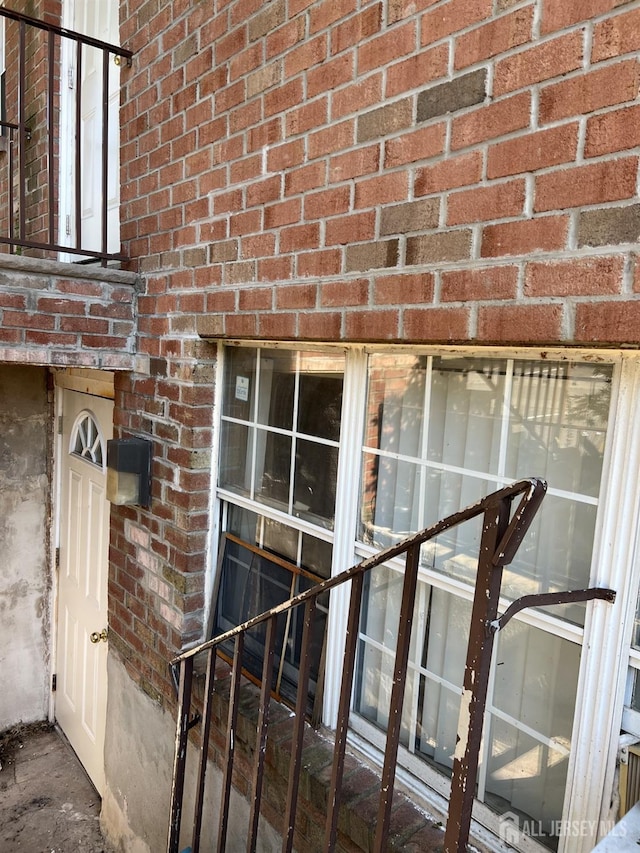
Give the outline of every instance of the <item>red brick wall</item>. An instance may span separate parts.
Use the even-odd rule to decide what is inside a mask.
[[[134,267],[151,274],[150,287],[170,336],[200,330],[229,336],[314,339],[546,343],[637,343],[640,339],[634,254],[640,232],[640,206],[637,202],[640,16],[638,4],[615,0],[514,2],[510,0],[443,0],[439,2],[295,0],[157,4],[154,0],[122,0],[122,43],[137,53],[131,70],[123,70],[123,233]]]
[[[638,2],[566,0],[312,0],[214,0],[206,3],[121,0],[121,44],[136,53],[131,68],[122,67],[122,235],[131,268],[144,274],[147,288],[139,300],[138,346],[151,357],[152,376],[118,377],[116,431],[150,436],[154,441],[154,501],[151,511],[122,510],[113,517],[117,530],[112,546],[112,623],[114,639],[132,674],[153,697],[171,696],[165,659],[200,630],[207,552],[210,447],[212,443],[215,348],[197,336],[316,340],[548,344],[632,344],[640,342],[640,281],[635,259],[640,226],[638,197],[640,8]]]

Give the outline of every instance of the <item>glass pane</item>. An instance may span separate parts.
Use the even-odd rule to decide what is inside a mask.
[[[257,419],[259,423],[290,431],[293,427],[293,416],[295,391],[296,353],[288,350],[269,350],[261,349]]]
[[[234,348],[230,347],[225,350],[225,375],[223,391],[223,415],[247,421],[251,420],[255,396],[256,350],[240,347]]]
[[[251,473],[252,443],[251,438],[255,432],[244,425],[222,421],[221,429],[221,445],[225,450],[220,455],[220,466],[219,481],[221,487],[249,495],[251,487]]]
[[[321,523],[332,528],[335,509],[335,495],[337,476],[338,448],[299,439],[296,444],[296,451],[293,513],[297,516]]]
[[[607,422],[610,404],[612,365],[560,364],[515,362],[510,406],[509,431],[507,449],[506,472],[508,477],[537,476],[547,479],[550,487],[596,497],[599,492]]]
[[[315,372],[304,373],[305,367],[309,369],[318,361],[318,357],[308,356],[302,361],[299,384],[298,419],[298,431],[305,434],[335,441],[339,441],[342,400],[343,376],[343,360],[325,359],[315,364]],[[341,372],[336,375],[328,375],[316,372],[333,367],[335,371],[338,366]]]
[[[287,511],[289,504],[289,491],[291,460],[291,440],[290,436],[273,433],[269,433],[259,430],[257,434],[257,455],[255,499]]]
[[[333,548],[331,543],[313,537],[306,534],[302,534],[302,566],[325,580],[331,576],[332,556],[332,552]]]
[[[416,457],[421,457],[422,428],[426,369],[426,358],[406,355],[371,355],[370,360],[365,445],[386,451]]]
[[[589,586],[597,506],[547,494],[533,523],[517,553],[514,562],[504,569],[502,592],[507,597],[516,598],[522,595],[578,589]],[[545,608],[550,613],[578,624],[584,624],[585,604],[570,604]]]
[[[498,469],[502,411],[505,380],[505,363],[501,361],[487,361],[478,359],[434,358],[429,411],[428,459],[436,462],[477,471],[497,473]]]
[[[365,452],[364,458],[361,508],[361,541],[383,548],[401,540],[411,533],[420,529],[420,487],[421,469],[417,464]]]
[[[640,593],[637,602],[636,611],[634,621],[632,640],[632,644],[635,649],[640,649]]]

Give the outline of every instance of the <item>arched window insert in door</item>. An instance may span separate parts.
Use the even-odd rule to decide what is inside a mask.
[[[72,455],[78,456],[103,469],[105,457],[105,443],[98,423],[90,411],[85,410],[79,414],[71,434],[70,451]]]

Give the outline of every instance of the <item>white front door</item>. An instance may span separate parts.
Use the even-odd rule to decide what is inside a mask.
[[[103,51],[96,48],[83,47],[80,55],[76,41],[63,40],[62,108],[61,183],[61,244],[76,246],[77,212],[75,195],[76,177],[76,144],[80,145],[80,213],[81,247],[101,251],[103,220],[102,208],[103,186],[102,153],[103,119]],[[107,214],[107,251],[112,254],[120,251],[119,220],[119,69],[110,55],[108,65],[108,164],[106,180]],[[65,27],[110,44],[119,44],[119,12],[117,0],[65,0],[63,18]],[[80,63],[80,128],[76,127],[76,95],[78,84],[76,71]],[[82,256],[70,255],[67,260],[79,260]]]
[[[106,498],[106,443],[112,434],[113,403],[109,400],[64,389],[61,461],[60,516],[60,563],[58,585],[56,718],[100,794],[104,787],[104,748],[107,688],[107,617],[109,518],[110,505]]]

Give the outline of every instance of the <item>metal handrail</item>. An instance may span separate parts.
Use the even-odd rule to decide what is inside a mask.
[[[309,644],[318,597],[350,581],[351,587],[345,649],[323,849],[329,853],[335,849],[346,749],[349,713],[365,573],[405,553],[406,558],[384,760],[382,769],[374,852],[381,853],[386,847],[389,829],[421,545],[439,534],[480,515],[484,517],[464,679],[457,745],[453,764],[452,787],[444,846],[445,853],[464,853],[468,841],[492,648],[495,635],[516,610],[529,606],[602,598],[612,602],[615,592],[598,589],[532,596],[505,611],[501,622],[497,615],[502,569],[512,561],[539,508],[546,491],[545,481],[530,477],[499,490],[333,577],[220,635],[188,649],[171,661],[172,670],[179,669],[177,725],[167,853],[178,853],[189,733],[201,721],[200,752],[191,847],[192,853],[199,853],[215,674],[216,651],[222,643],[235,642],[232,668],[218,832],[217,851],[224,852],[227,836],[244,639],[248,629],[267,624],[246,848],[256,850],[268,726],[270,691],[277,617],[299,606],[305,610],[288,788],[282,829],[283,853],[292,851],[301,766],[309,671]],[[208,653],[202,714],[191,717],[191,704],[195,656]],[[516,497],[520,499],[514,510],[511,505]]]
[[[107,185],[109,165],[108,136],[108,113],[109,59],[112,55],[117,62],[131,64],[133,53],[129,50],[1,6],[0,16],[17,24],[18,34],[15,67],[16,90],[5,92],[5,97],[14,98],[16,121],[1,120],[0,126],[8,142],[8,158],[4,167],[6,171],[7,233],[0,235],[0,245],[8,246],[11,254],[26,249],[68,254],[101,261],[103,267],[111,260],[126,260],[123,254],[108,251],[107,212]],[[77,74],[74,82],[76,103],[80,104],[81,86],[79,71],[83,49],[89,47],[102,51],[102,133],[100,162],[102,191],[100,248],[87,246],[82,234],[80,192],[82,180],[82,166],[79,132],[75,133],[75,140],[58,140],[55,123],[58,112],[56,101],[60,94],[59,56],[62,39],[77,43]],[[46,65],[39,94],[46,95],[46,116],[42,123],[46,140],[46,153],[39,154],[41,171],[46,171],[48,206],[43,216],[43,225],[37,224],[30,234],[27,208],[30,202],[27,187],[27,143],[35,139],[33,121],[28,122],[26,113],[27,73],[26,45],[27,33],[34,30],[46,33]],[[76,181],[73,190],[76,227],[72,245],[63,245],[56,239],[57,197],[57,142],[74,148]],[[76,104],[75,113],[77,123],[79,110]],[[38,212],[38,224],[42,214]]]

